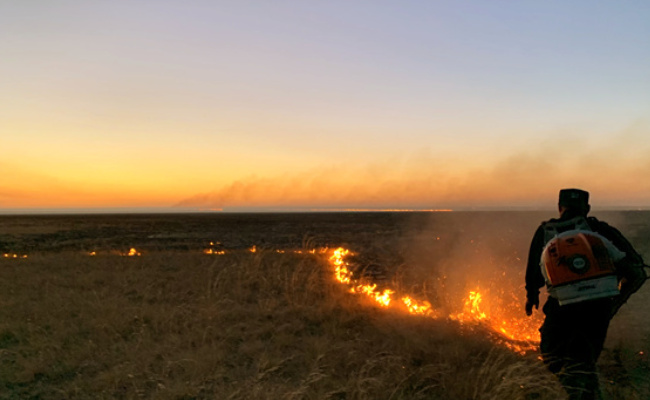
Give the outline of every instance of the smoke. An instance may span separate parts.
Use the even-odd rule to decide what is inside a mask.
[[[44,207],[49,208],[64,207],[117,205],[117,200],[126,205],[132,205],[134,199],[127,193],[121,194],[126,191],[118,191],[113,188],[99,187],[93,182],[82,184],[58,178],[54,176],[17,165],[8,163],[0,163],[0,175],[2,179],[0,183],[0,208],[12,208],[23,209]]]
[[[2,176],[0,183],[0,206],[4,206],[7,204],[19,204],[24,207],[36,204],[40,201],[44,193],[48,192],[53,193],[61,193],[68,190],[64,184],[57,179],[50,176],[32,171],[12,164],[4,163],[0,163],[0,176]]]
[[[460,212],[456,213],[434,213],[429,216],[427,222],[419,227],[411,227],[401,239],[400,243],[407,267],[403,278],[415,287],[419,284],[438,305],[452,309],[459,309],[458,303],[466,298],[469,291],[479,290],[505,301],[519,303],[515,306],[522,307],[525,300],[524,279],[530,241],[535,230],[541,221],[551,217],[550,213],[538,212]]]
[[[401,279],[409,292],[420,293],[437,308],[453,313],[461,309],[470,291],[477,291],[483,294],[482,310],[494,321],[514,321],[521,326],[527,325],[525,331],[535,333],[543,320],[541,309],[535,311],[532,318],[525,316],[525,277],[529,247],[535,230],[542,221],[557,216],[557,212],[476,212],[430,213],[426,222],[414,220],[399,240],[400,251],[404,256],[404,266],[401,272]],[[645,284],[619,312],[611,323],[607,347],[613,348],[624,342],[645,350],[650,336],[650,310],[646,305],[650,298],[650,285]],[[620,230],[647,261],[650,257],[650,249],[647,244],[650,238],[650,213],[611,212],[591,213]],[[546,297],[546,290],[541,287],[540,306],[544,304]]]
[[[580,137],[562,136],[542,141],[532,148],[504,155],[485,162],[474,162],[470,159],[460,161],[449,155],[420,154],[412,158],[398,156],[366,165],[332,164],[304,171],[289,172],[278,176],[253,176],[233,182],[183,200],[176,205],[208,208],[251,207],[362,208],[459,208],[518,206],[549,209],[555,206],[557,190],[563,187],[580,187],[590,191],[598,206],[646,206],[650,204],[650,147],[642,138],[642,134],[647,134],[647,126],[641,125],[622,133],[602,139],[586,140]]]

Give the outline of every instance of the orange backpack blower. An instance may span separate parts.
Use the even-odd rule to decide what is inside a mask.
[[[573,226],[581,229],[573,229],[554,235],[547,243],[542,253],[541,262],[541,268],[546,282],[549,295],[558,299],[560,305],[565,305],[595,299],[619,295],[618,279],[615,266],[615,262],[623,258],[625,254],[616,248],[608,239],[590,230],[585,229],[586,220],[585,224],[579,223]],[[553,226],[544,228],[551,231]]]

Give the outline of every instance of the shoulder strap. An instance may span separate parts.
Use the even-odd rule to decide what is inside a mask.
[[[542,225],[544,230],[544,243],[547,243],[556,236],[560,233],[572,230],[593,231],[593,230],[585,217],[579,216],[564,221],[560,220],[552,220],[547,222]]]

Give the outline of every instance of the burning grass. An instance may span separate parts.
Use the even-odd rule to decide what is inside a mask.
[[[227,252],[216,257],[198,253],[153,251],[136,257],[80,253],[32,254],[26,259],[0,259],[0,399],[28,398],[193,399],[555,399],[563,397],[554,377],[546,372],[534,355],[521,356],[495,343],[487,327],[478,325],[472,330],[459,330],[458,321],[431,318],[431,303],[401,298],[402,308],[380,307],[372,297],[350,295],[350,290],[334,279],[335,267],[326,256],[307,248],[283,252],[247,249]],[[634,375],[628,371],[620,373],[634,381]]]
[[[504,302],[502,297],[497,297],[485,302],[486,296],[483,292],[476,290],[469,291],[460,311],[453,311],[434,308],[427,299],[414,299],[411,294],[398,293],[390,288],[379,289],[377,284],[356,276],[351,270],[351,265],[347,260],[351,255],[350,250],[342,248],[335,249],[329,258],[336,281],[348,286],[350,293],[366,295],[382,307],[399,307],[412,315],[421,315],[437,319],[446,318],[474,328],[478,327],[488,330],[495,341],[522,355],[537,349],[539,342],[539,333],[538,329],[542,322],[540,314],[531,317],[525,317],[520,306],[521,300],[513,293],[509,302]],[[490,312],[486,311],[485,303],[489,306]],[[445,291],[444,287],[440,286],[439,291]],[[397,283],[397,286],[404,286]]]

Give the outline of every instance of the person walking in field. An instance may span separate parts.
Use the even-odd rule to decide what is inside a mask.
[[[543,308],[545,319],[540,331],[541,335],[540,351],[544,362],[550,371],[556,375],[572,400],[601,399],[596,365],[597,360],[602,350],[611,318],[633,293],[637,291],[646,279],[643,260],[624,236],[616,229],[594,217],[587,217],[590,209],[588,192],[578,189],[562,189],[559,194],[558,206],[560,217],[542,223],[534,234],[530,248],[525,279],[527,295],[525,309],[528,316],[532,315],[533,308],[539,308],[539,292],[541,287],[546,285],[549,296]]]

